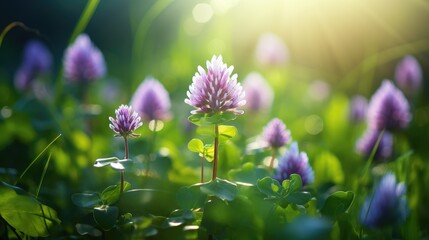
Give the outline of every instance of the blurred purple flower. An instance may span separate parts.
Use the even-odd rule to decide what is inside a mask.
[[[226,112],[232,112],[236,114],[241,114],[245,111],[235,109],[244,105],[245,105],[245,94],[239,82],[237,82],[237,74],[231,75],[234,67],[232,65],[228,68],[226,64],[223,63],[222,56],[217,57],[214,55],[211,60],[206,62],[207,68],[207,72],[200,66],[198,66],[198,70],[193,77],[192,82],[187,93],[187,99],[185,99],[185,103],[198,109],[191,111],[192,114],[203,113],[212,114]]]
[[[20,90],[27,89],[31,84],[32,80],[37,77],[37,75],[48,72],[50,70],[52,62],[52,56],[50,52],[42,42],[36,40],[32,40],[27,43],[24,50],[23,59],[20,67],[17,71],[15,75],[15,87]]]
[[[394,86],[392,82],[388,80],[384,80],[381,86],[375,93],[372,97],[369,104],[367,115],[368,123],[370,128],[380,130],[385,129],[387,130],[402,129],[407,127],[411,119],[411,115],[408,102],[401,91]]]
[[[368,228],[380,228],[404,223],[408,215],[409,210],[407,200],[405,199],[406,195],[406,189],[403,183],[399,183],[397,184],[395,175],[391,173],[387,173],[381,180],[372,195],[367,198],[362,207],[360,213],[360,221],[362,225]]]
[[[104,59],[103,55],[98,48],[94,46],[87,34],[80,34],[76,39],[73,44],[69,46],[66,50],[64,58],[64,71],[65,77],[73,83],[82,83],[92,81],[102,77],[105,75],[106,68]]]
[[[263,134],[265,140],[271,148],[279,148],[283,146],[291,141],[291,135],[290,130],[287,130],[285,125],[280,119],[276,118],[274,118],[268,123],[264,129]]]
[[[135,137],[139,135],[133,133],[134,131],[142,125],[141,119],[137,112],[133,111],[132,106],[122,105],[117,109],[115,110],[116,118],[116,119],[112,117],[109,117],[110,122],[109,127],[116,133],[115,136],[119,136],[126,137],[128,136]]]
[[[281,183],[285,180],[290,178],[290,174],[299,174],[302,180],[303,186],[310,184],[314,181],[314,173],[312,167],[309,165],[307,153],[303,152],[299,152],[298,145],[295,141],[291,145],[289,150],[279,160],[279,164],[276,170],[276,173],[273,178],[277,180]]]
[[[367,158],[370,156],[372,151],[375,146],[381,131],[370,129],[368,129],[364,134],[362,138],[357,141],[356,148],[357,152],[363,156]],[[388,131],[384,131],[379,143],[378,147],[375,152],[374,159],[379,160],[385,159],[390,157],[392,153],[393,139],[392,135]]]
[[[265,33],[260,36],[256,49],[256,58],[258,62],[262,65],[281,65],[285,64],[288,59],[288,49],[283,40],[276,35],[272,33]]]
[[[331,93],[331,89],[330,85],[326,82],[322,80],[314,80],[314,81],[310,83],[310,85],[308,89],[308,93],[310,97],[311,98],[316,101],[320,102],[325,101],[329,97]]]
[[[365,97],[359,95],[355,95],[351,100],[350,104],[350,108],[349,117],[351,121],[355,123],[363,121],[366,117],[367,110],[368,106],[368,103]]]
[[[164,87],[159,81],[152,77],[148,77],[140,84],[133,97],[132,96],[131,104],[134,108],[145,121],[158,120],[166,120],[170,118],[170,114],[169,110],[171,105],[169,95],[167,91]]]
[[[408,55],[401,60],[396,67],[395,76],[398,86],[402,89],[407,93],[415,93],[420,88],[422,80],[422,71],[420,66],[416,58],[410,55]]]
[[[243,88],[246,94],[245,98],[246,100],[246,108],[252,111],[256,112],[270,109],[273,101],[273,91],[271,87],[259,73],[253,72],[248,74],[243,82]]]

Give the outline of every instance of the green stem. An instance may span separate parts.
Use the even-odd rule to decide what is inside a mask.
[[[129,159],[129,154],[128,141],[126,136],[124,136],[125,155],[125,159]],[[121,171],[120,174],[120,193],[122,193],[124,189],[124,171]]]
[[[214,147],[214,151],[213,168],[212,181],[216,180],[217,174],[217,168],[218,154],[218,150],[219,140],[218,142],[219,134],[219,129],[218,124],[215,124],[215,130]]]
[[[158,120],[156,119],[152,121],[154,121],[153,132],[152,139],[150,144],[149,153],[149,157],[147,161],[146,167],[146,171],[145,176],[149,176],[150,170],[150,165],[152,160],[154,160],[154,153],[156,144],[155,143],[156,141]]]
[[[270,161],[269,170],[270,171],[274,170],[273,169],[273,167],[274,161],[276,157],[276,153],[277,149],[275,148],[273,148],[272,151],[272,156]]]

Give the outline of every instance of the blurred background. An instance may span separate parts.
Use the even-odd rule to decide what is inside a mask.
[[[177,184],[172,188],[198,182],[198,157],[187,152],[186,145],[195,133],[185,132],[186,120],[191,109],[183,101],[198,65],[205,67],[205,62],[215,55],[222,55],[225,63],[233,66],[240,82],[251,72],[259,72],[274,90],[274,102],[270,110],[260,114],[240,116],[233,124],[239,128],[239,135],[226,154],[230,157],[220,175],[226,178],[228,169],[239,167],[244,160],[246,145],[262,132],[263,126],[274,117],[280,117],[292,132],[292,138],[300,143],[300,149],[308,153],[312,164],[319,158],[339,164],[339,168],[318,180],[316,168],[316,186],[330,180],[346,190],[357,185],[355,167],[363,166],[365,162],[355,151],[355,143],[366,127],[366,123],[352,124],[349,119],[350,99],[357,94],[369,99],[384,79],[395,80],[395,67],[405,55],[414,55],[422,68],[423,81],[418,92],[410,101],[413,117],[410,127],[398,135],[392,160],[412,149],[413,169],[420,187],[411,188],[410,192],[417,194],[411,201],[415,207],[429,197],[417,193],[428,183],[428,177],[424,177],[429,151],[427,147],[429,128],[429,88],[427,80],[429,61],[429,2],[421,0],[349,0],[262,1],[226,0],[194,1],[146,0],[100,1],[84,31],[105,56],[107,76],[88,86],[90,95],[86,103],[93,107],[94,112],[80,114],[81,104],[65,88],[54,107],[59,113],[14,88],[14,76],[22,60],[24,46],[29,40],[37,39],[43,42],[53,54],[53,67],[45,80],[55,94],[59,81],[63,81],[62,68],[64,52],[71,41],[72,33],[88,1],[0,1],[0,30],[15,21],[23,22],[29,29],[16,27],[7,32],[0,48],[0,145],[2,180],[15,179],[31,161],[58,133],[64,133],[62,143],[55,152],[50,176],[43,194],[50,196],[58,194],[66,199],[74,192],[91,189],[100,191],[106,182],[115,183],[114,173],[90,168],[97,157],[122,154],[120,141],[115,141],[108,126],[108,118],[120,104],[127,104],[138,86],[146,76],[153,76],[161,82],[170,94],[173,117],[159,134],[156,148],[170,157],[169,163],[158,166],[160,175],[168,179],[167,183],[153,183],[149,187],[171,188],[161,184]],[[131,152],[136,156],[147,153],[151,133],[145,124],[140,131],[142,138],[131,143]],[[29,190],[37,186],[40,170],[33,170],[25,183]],[[59,207],[71,207],[69,200],[46,200]],[[64,211],[63,217],[74,223],[78,214]],[[92,122],[91,132],[83,131],[86,120]],[[423,209],[420,215],[421,222],[428,217],[428,209]],[[274,51],[273,56],[260,56],[260,48],[265,52]],[[139,186],[143,184],[137,175],[130,178]],[[262,44],[264,37],[269,39],[268,47]],[[279,48],[269,49],[278,44]]]

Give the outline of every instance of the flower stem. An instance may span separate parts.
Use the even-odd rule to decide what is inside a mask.
[[[218,146],[219,144],[218,139],[219,131],[218,124],[215,124],[215,130],[214,147],[214,153],[213,168],[212,181],[216,180],[217,173],[217,169],[218,153]]]
[[[276,158],[276,154],[277,150],[278,149],[274,148],[272,150],[272,156],[270,161],[269,170],[270,171],[274,170],[273,169],[274,159]]]
[[[157,130],[158,120],[155,119],[154,122],[153,131],[152,140],[150,144],[149,153],[149,155],[146,166],[146,171],[145,176],[149,176],[150,170],[150,164],[154,157],[155,145],[156,140],[156,136]]]
[[[125,155],[125,159],[128,159],[129,157],[128,141],[126,136],[124,136]],[[120,193],[122,193],[124,189],[124,171],[121,171],[120,174]]]

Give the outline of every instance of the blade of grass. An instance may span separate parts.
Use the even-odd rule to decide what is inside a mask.
[[[51,153],[50,151],[49,156],[45,164],[45,166],[42,173],[38,188],[36,194],[35,198],[37,199],[41,188],[41,186],[43,182],[47,169],[48,168],[51,157],[52,151]]]
[[[160,0],[155,2],[143,17],[138,25],[136,34],[133,42],[132,53],[132,63],[133,68],[134,78],[138,78],[136,71],[141,68],[141,59],[143,55],[144,40],[149,29],[152,23],[157,16],[173,2],[172,0]]]
[[[56,138],[51,141],[39,154],[27,167],[15,182],[14,185],[16,185],[22,178],[26,173],[34,164],[44,153],[48,148],[62,136],[62,134],[59,134]]]
[[[74,41],[80,33],[82,33],[87,26],[95,11],[100,1],[101,0],[89,0],[76,26],[73,31],[70,39],[69,40],[68,45],[69,45],[74,42]],[[64,84],[62,79],[64,71],[64,70],[62,65],[58,73],[56,84],[56,95],[55,99],[58,100],[59,96],[61,96]]]
[[[17,21],[15,21],[6,26],[2,32],[1,31],[0,38],[0,48],[2,45],[2,43],[7,33],[11,30],[16,27],[20,27],[27,31],[30,31],[36,33],[37,35],[41,35],[40,34],[38,30],[27,27],[24,23]]]

